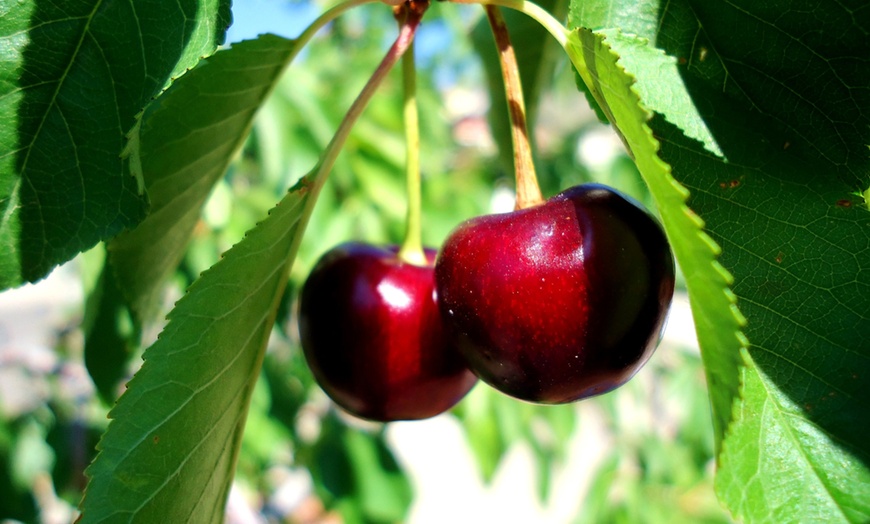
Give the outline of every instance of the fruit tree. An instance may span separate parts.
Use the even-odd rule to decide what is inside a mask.
[[[39,281],[73,258],[86,267],[87,305],[80,321],[85,365],[104,407],[85,444],[76,501],[80,522],[220,522],[236,475],[281,444],[314,479],[318,497],[348,521],[393,522],[403,520],[411,495],[383,437],[383,423],[457,412],[490,475],[512,435],[524,435],[549,468],[575,422],[561,404],[607,398],[653,360],[675,287],[687,293],[695,322],[710,414],[695,431],[709,437],[718,500],[735,520],[750,522],[868,522],[870,516],[870,14],[867,2],[674,0],[344,0],[329,5],[294,39],[269,34],[224,46],[232,15],[231,0],[117,2],[0,0],[0,283],[5,290]],[[419,60],[419,37],[430,21],[450,33],[436,45],[479,61],[498,158],[475,174],[438,122],[442,112],[432,63]],[[625,171],[638,175],[633,189],[608,187],[614,180],[564,158],[545,162],[535,132],[545,95],[557,84],[572,86],[557,111],[565,122],[590,109],[622,144]],[[480,203],[509,187],[515,210],[495,213]],[[0,469],[6,469],[7,434],[24,434],[14,420],[0,432]],[[319,405],[317,435],[298,424]],[[275,434],[255,442],[243,436],[259,424]],[[27,519],[29,501],[22,501],[9,516]],[[469,400],[491,394],[484,410]],[[219,215],[221,197],[234,211]],[[279,342],[292,349],[276,358]],[[60,422],[64,411],[46,406]]]

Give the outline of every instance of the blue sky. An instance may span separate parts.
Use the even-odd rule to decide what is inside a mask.
[[[227,44],[253,38],[263,33],[271,33],[290,38],[298,36],[320,13],[320,9],[317,5],[307,2],[284,0],[233,0],[233,23],[227,34]]]
[[[262,33],[270,33],[289,38],[295,38],[326,9],[322,3],[308,0],[233,0],[233,23],[227,33],[227,44],[255,38]],[[456,36],[441,20],[434,18],[420,26],[416,38],[416,55],[420,67],[428,67],[432,58],[439,54],[450,56],[455,56],[450,50],[451,42]],[[455,81],[457,70],[465,68],[469,64],[444,64],[435,71],[436,81],[442,86],[451,84]],[[455,6],[460,9],[466,6]]]

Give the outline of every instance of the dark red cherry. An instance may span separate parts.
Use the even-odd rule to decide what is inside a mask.
[[[377,421],[410,420],[432,417],[447,410],[463,398],[476,382],[476,378],[467,368],[462,358],[446,339],[437,307],[433,276],[434,250],[427,250],[428,266],[419,266],[399,260],[396,248],[382,248],[359,243],[345,243],[326,253],[315,266],[302,289],[299,319],[301,341],[307,362],[320,386],[337,404],[356,416]]]
[[[524,400],[543,403],[564,403],[610,391],[628,381],[644,364],[657,346],[674,288],[674,260],[667,240],[657,221],[640,206],[611,188],[591,184],[573,187],[539,205],[511,212],[474,218],[458,226],[448,238],[438,258],[435,271],[441,313],[451,338],[479,377],[502,392]]]

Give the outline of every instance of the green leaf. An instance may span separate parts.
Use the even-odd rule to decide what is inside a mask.
[[[90,480],[82,504],[82,523],[122,520],[128,522],[212,522],[220,520],[231,483],[245,421],[246,413],[291,264],[303,232],[305,215],[310,212],[307,185],[300,185],[283,198],[277,207],[218,263],[199,278],[169,316],[169,322],[156,343],[145,352],[143,366],[128,385],[128,389],[110,413],[111,422],[98,447],[101,452],[87,471]]]
[[[619,29],[648,40],[651,44],[655,45],[661,18],[660,13],[664,7],[661,0],[621,0],[599,1],[572,1],[569,6],[568,18],[570,27],[580,27],[593,31],[608,29]]]
[[[870,423],[866,416],[870,403],[866,382],[870,369],[870,220],[862,194],[870,184],[870,58],[870,12],[840,4],[797,8],[793,2],[733,3],[683,1],[666,3],[652,41],[676,59],[683,84],[694,101],[697,112],[725,157],[719,159],[678,129],[668,106],[651,96],[642,101],[658,114],[649,124],[661,144],[660,157],[672,166],[674,176],[692,192],[688,205],[705,220],[710,236],[723,248],[719,261],[734,277],[732,289],[747,320],[744,332],[750,343],[739,372],[742,388],[719,455],[718,494],[738,518],[750,522],[788,522],[797,521],[866,522],[870,514]],[[631,66],[639,87],[653,80],[643,67]],[[644,32],[625,17],[622,31]],[[715,406],[717,382],[709,383]]]
[[[373,433],[349,428],[332,413],[323,419],[319,441],[309,452],[313,456],[307,457],[309,468],[319,495],[329,507],[335,507],[341,512],[345,522],[354,523],[388,523],[405,521],[412,497],[411,486],[386,444],[382,431]]]
[[[510,431],[511,422],[515,420],[519,414],[518,405],[512,399],[508,399],[511,405],[505,410],[502,405],[506,397],[487,387],[475,387],[456,408],[456,413],[465,430],[465,435],[484,482],[491,482],[501,460],[510,447],[520,436],[519,431]]]
[[[744,343],[740,331],[743,319],[734,306],[734,297],[729,288],[732,276],[715,260],[721,251],[718,245],[702,230],[704,223],[686,204],[689,193],[671,174],[671,167],[658,157],[659,144],[647,123],[650,115],[639,99],[634,77],[626,73],[605,36],[582,29],[572,35],[568,50],[582,75],[584,70],[589,77],[584,79],[611,122],[616,124],[620,133],[648,186],[658,209],[676,258],[686,278],[706,370],[713,410],[714,433],[718,445],[730,419],[733,402],[738,393],[738,350]],[[696,112],[692,107],[684,107],[680,110]]]
[[[713,236],[724,249],[720,261],[736,275],[733,290],[748,321],[744,332],[751,342],[746,358],[740,402],[722,449],[717,489],[728,506],[746,521],[796,521],[827,507],[828,521],[840,521],[841,511],[847,521],[864,522],[870,514],[870,451],[866,437],[870,427],[866,415],[870,399],[863,377],[870,375],[870,233],[870,214],[848,187],[817,175],[831,168],[782,148],[757,131],[763,128],[761,121],[739,121],[737,110],[721,102],[715,114],[704,115],[728,158],[728,163],[715,160],[662,121],[654,123],[663,144],[662,156],[677,165],[693,166],[682,173],[685,183],[693,192],[693,207],[707,219]],[[800,494],[799,499],[773,495],[761,497],[753,483],[776,483],[778,490]]]
[[[86,367],[100,397],[110,405],[115,401],[119,392],[119,385],[126,374],[128,365],[140,334],[133,324],[121,294],[103,255],[104,263],[98,282],[88,296],[86,304],[86,312],[82,327],[85,336],[84,359]]]
[[[870,477],[866,454],[845,452],[851,446],[833,439],[821,424],[808,418],[804,412],[807,406],[799,406],[755,363],[750,361],[744,370],[742,394],[744,398],[736,414],[738,423],[734,424],[722,454],[720,473],[715,481],[721,498],[736,515],[752,522],[845,522],[864,523],[870,521]],[[827,410],[848,409],[849,402],[836,397],[846,394],[841,387],[832,388],[810,409]],[[867,422],[855,420],[862,437],[866,440]],[[837,418],[842,415],[828,414],[824,418]],[[858,382],[850,377],[845,382]]]
[[[145,0],[133,3],[90,0],[51,2],[27,0],[0,4],[0,165],[0,289],[43,278],[54,266],[141,221],[146,205],[140,182],[124,173],[120,155],[125,143],[124,134],[133,126],[135,115],[168,84],[170,79],[181,74],[221,43],[230,19],[229,0],[207,0],[179,3]]]
[[[570,1],[568,16],[568,24],[572,29],[581,27],[595,31],[605,29],[624,29],[642,38],[646,38],[654,44],[657,33],[660,5],[660,0],[634,0],[630,2],[626,1],[607,2],[601,1]],[[578,89],[584,94],[600,120],[607,124],[606,115],[598,104],[594,96],[578,74],[577,81]]]
[[[607,29],[598,32],[607,38],[607,43],[619,56],[619,63],[637,79],[633,86],[645,107],[652,108],[661,112],[665,119],[680,128],[685,135],[702,143],[706,149],[720,158],[722,153],[704,121],[699,115],[679,73],[676,59],[667,55],[661,50],[651,46],[648,39],[624,34],[621,30]]]
[[[255,115],[273,89],[296,50],[294,42],[272,35],[265,35],[257,39],[237,44],[204,60],[195,68],[174,83],[164,94],[148,107],[132,134],[129,149],[129,167],[144,179],[151,204],[150,213],[139,226],[118,236],[108,244],[111,264],[126,299],[139,322],[147,321],[157,308],[165,280],[173,273],[181,260],[205,202],[215,184],[224,174],[248,135]]]
[[[742,111],[762,117],[764,133],[780,147],[787,143],[793,154],[821,161],[830,167],[819,175],[832,184],[838,181],[857,190],[867,189],[870,163],[867,147],[870,131],[867,124],[870,92],[867,88],[870,14],[863,3],[797,4],[790,0],[726,3],[682,0],[670,3],[661,21],[659,46],[685,64],[685,77],[702,83],[735,103]]]

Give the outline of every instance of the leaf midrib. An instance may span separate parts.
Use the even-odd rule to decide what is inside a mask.
[[[80,37],[63,73],[57,81],[57,86],[52,94],[51,98],[45,112],[43,114],[33,138],[30,143],[22,148],[27,151],[22,163],[21,172],[26,171],[26,167],[35,142],[38,140],[48,116],[56,106],[58,97],[69,75],[70,70],[77,60],[87,36],[90,32],[90,26],[96,15],[104,0],[98,0],[93,9],[86,18],[86,22]]]
[[[829,506],[833,506],[841,516],[843,522],[850,522],[845,514],[817,468],[795,434],[793,427],[786,422],[788,417],[794,415],[781,404],[773,393],[765,375],[758,369],[757,365],[752,363],[763,387],[768,400],[765,405],[769,405],[775,410],[772,414],[791,442],[793,447],[803,459],[806,464],[806,470],[811,471],[813,477],[828,496]],[[827,433],[809,419],[801,418],[827,437]],[[758,450],[764,450],[763,446],[758,446]],[[762,421],[764,417],[762,413]]]
[[[240,350],[230,362],[207,382],[196,389],[192,389],[185,384],[178,384],[191,390],[191,394],[173,411],[163,418],[162,424],[176,415],[191,402],[192,398],[214,383],[217,379],[229,370],[241,356],[244,352]],[[262,284],[248,294],[246,300],[240,301],[232,308],[228,310],[218,317],[210,317],[211,324],[201,334],[200,341],[203,333],[209,330],[211,325],[247,304],[250,297],[256,294],[272,281],[275,274],[284,268],[285,264],[274,268],[263,280]],[[148,435],[159,428],[161,426],[157,426],[147,432],[143,432],[143,436],[129,448],[127,452],[118,459],[118,463],[122,463],[129,457],[131,452],[136,449],[144,442]],[[186,462],[186,458],[179,466],[173,474],[168,476],[160,486],[156,488],[152,494],[147,497],[139,507],[133,511],[137,512],[154,497],[177,472]],[[273,312],[267,309],[264,314],[256,324],[262,325],[264,320]],[[256,250],[239,257],[239,260],[250,257],[263,250]],[[246,348],[257,331],[253,331],[249,336],[243,346]],[[303,204],[303,200],[299,200],[293,204],[292,208],[287,211],[292,213],[292,209]],[[280,242],[286,236],[282,236],[277,240],[269,245],[273,247]],[[293,227],[288,227],[286,233],[291,233],[296,229]],[[196,343],[192,343],[188,348],[196,345]],[[197,447],[205,440],[201,439]]]

